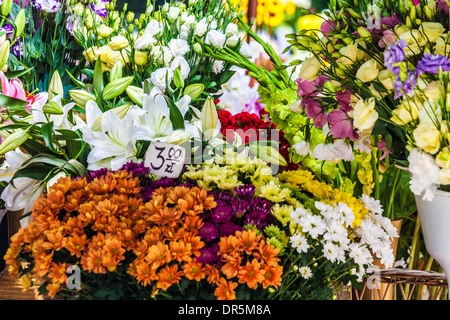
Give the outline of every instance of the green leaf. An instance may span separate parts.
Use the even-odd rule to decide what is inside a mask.
[[[54,132],[53,127],[53,121],[52,121],[42,125],[42,133],[44,141],[47,147],[53,152],[58,153],[58,151],[54,148],[53,141],[53,136]]]
[[[2,108],[7,108],[15,110],[24,110],[25,107],[29,104],[27,101],[11,97],[1,94],[0,95],[0,106],[4,107]]]
[[[177,106],[175,105],[171,99],[168,99],[168,103],[170,111],[170,119],[175,130],[178,129],[185,129],[183,116],[182,116],[181,112]]]
[[[96,96],[100,107],[103,103],[102,102],[102,95],[104,87],[103,75],[102,68],[102,63],[100,59],[97,59],[95,64],[93,76],[93,89]]]

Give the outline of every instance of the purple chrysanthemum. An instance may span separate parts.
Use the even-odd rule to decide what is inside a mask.
[[[231,204],[232,209],[235,217],[238,218],[238,219],[243,217],[250,208],[250,204],[248,201],[244,200],[234,200]]]
[[[150,172],[150,168],[146,167],[145,168],[144,162],[134,163],[136,162],[127,162],[129,163],[125,163],[119,170],[124,170],[128,172],[132,172],[133,174],[133,176],[137,176],[148,175]]]
[[[221,204],[223,205],[216,206],[211,214],[211,218],[213,222],[217,223],[221,223],[229,221],[232,217],[233,217],[234,213],[232,209],[229,205],[225,204]]]
[[[220,225],[220,236],[223,237],[232,236],[230,235],[235,235],[236,231],[242,231],[243,229],[243,227],[236,224],[232,222],[227,222]]]
[[[105,168],[103,168],[98,170],[90,172],[86,177],[86,181],[89,182],[93,181],[94,180],[99,178],[109,172],[109,169]]]
[[[219,231],[217,227],[214,223],[209,222],[205,222],[198,232],[198,234],[204,241],[209,242],[219,237]]]
[[[440,69],[443,71],[450,71],[450,60],[446,57],[441,55],[425,53],[424,57],[417,63],[416,70],[417,75],[424,73],[438,74]]]
[[[256,188],[254,185],[250,184],[246,185],[239,186],[234,188],[234,193],[235,191],[236,196],[242,200],[248,200],[252,198],[256,190]]]
[[[219,262],[219,258],[217,254],[219,247],[217,244],[214,244],[209,247],[205,247],[200,249],[200,254],[201,255],[196,258],[197,261],[203,264],[213,264]]]

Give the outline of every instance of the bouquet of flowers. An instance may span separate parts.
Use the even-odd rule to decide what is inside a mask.
[[[331,138],[340,139],[362,151],[371,152],[374,159],[383,159],[388,168],[392,161],[403,166],[412,165],[413,172],[420,152],[437,155],[440,144],[445,147],[445,126],[434,126],[435,130],[431,131],[423,125],[413,133],[419,122],[418,113],[427,114],[437,123],[444,119],[435,109],[422,106],[438,101],[442,87],[438,80],[439,70],[446,71],[447,51],[448,7],[445,1],[386,1],[330,2],[330,8],[318,33],[310,34],[303,32],[290,36],[292,45],[299,49],[308,51],[311,55],[302,65],[297,81],[302,105],[308,117],[313,120],[316,127],[328,127]],[[435,174],[419,175],[425,181],[421,188],[414,177],[412,184],[413,192],[420,195],[432,179],[434,185],[445,184],[445,171],[441,171],[441,183]],[[383,157],[372,152],[380,152],[380,141],[387,150]]]

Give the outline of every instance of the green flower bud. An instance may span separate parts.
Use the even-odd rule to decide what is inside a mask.
[[[24,9],[21,9],[17,15],[15,19],[14,23],[16,26],[16,28],[14,36],[16,38],[20,36],[25,26],[25,13]]]
[[[190,96],[192,100],[194,100],[198,97],[200,96],[204,89],[204,85],[202,84],[194,84],[187,86],[184,90],[184,95],[186,95],[186,94]]]
[[[174,83],[176,87],[180,89],[184,88],[184,80],[181,74],[180,68],[175,68],[173,78]]]
[[[48,100],[50,101],[59,94],[62,98],[64,91],[61,78],[58,71],[56,70],[55,70],[52,76],[51,80],[49,84],[48,95]]]
[[[4,154],[7,152],[15,149],[24,143],[30,136],[30,135],[22,130],[18,129],[11,134],[2,141],[0,145],[0,155]]]
[[[6,64],[9,57],[10,49],[10,42],[11,41],[7,40],[3,42],[3,43],[0,47],[0,70],[4,69],[3,68]]]
[[[283,156],[276,150],[272,147],[267,145],[262,145],[257,142],[251,142],[249,145],[249,149],[250,153],[251,153],[260,159],[265,161],[268,163],[282,166],[286,166],[288,164],[287,163]]]
[[[122,78],[122,64],[121,60],[117,60],[111,69],[109,76],[109,81],[112,82],[115,80]]]
[[[12,7],[12,0],[4,0],[1,5],[1,12],[2,16],[8,17],[10,11]]]
[[[44,113],[48,114],[52,114],[59,115],[63,114],[63,111],[61,107],[55,102],[54,101],[50,101],[44,105],[42,109]]]
[[[121,78],[113,81],[107,84],[104,89],[102,95],[103,100],[109,100],[114,98],[118,96],[123,93],[126,89],[132,82],[134,80],[134,76],[129,76],[127,77]]]
[[[95,96],[89,92],[88,92],[84,90],[76,89],[74,89],[69,91],[69,94],[73,101],[78,105],[82,107],[85,107],[86,103],[90,100],[95,100]]]
[[[144,105],[143,104],[143,97],[144,93],[142,88],[134,86],[129,86],[126,88],[126,92],[132,101],[140,106]]]

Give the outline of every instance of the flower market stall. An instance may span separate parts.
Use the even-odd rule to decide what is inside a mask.
[[[326,8],[309,1],[256,1],[190,0],[185,2],[148,0],[142,12],[131,11],[127,4],[113,0],[20,1],[4,0],[1,5],[0,52],[1,105],[0,142],[1,222],[7,224],[0,283],[20,283],[24,290],[34,290],[39,298],[81,300],[327,300],[362,298],[365,291],[384,299],[448,299],[446,271],[450,272],[447,228],[449,224],[446,201],[449,182],[448,96],[450,64],[446,47],[450,10],[446,2],[421,0],[381,1],[330,1]],[[411,279],[400,293],[383,284],[389,275]],[[440,290],[424,291],[426,286],[438,286]]]

